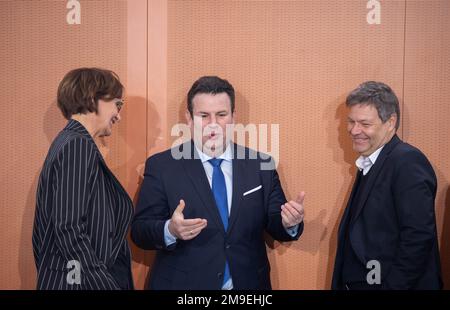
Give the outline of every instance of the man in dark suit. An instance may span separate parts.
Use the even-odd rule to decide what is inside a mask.
[[[415,147],[401,141],[396,134],[399,125],[400,115],[398,99],[390,87],[382,83],[369,81],[362,84],[348,95],[346,104],[349,109],[348,120],[348,130],[353,142],[353,149],[361,155],[356,161],[358,172],[348,204],[341,221],[338,233],[338,245],[332,283],[332,289],[440,289],[442,285],[434,206],[437,183],[435,174],[431,165],[423,153]]]
[[[298,239],[303,230],[303,192],[294,200],[287,202],[272,160],[263,160],[266,156],[229,142],[230,134],[226,129],[234,123],[234,90],[229,82],[218,77],[210,76],[201,78],[194,83],[187,96],[188,109],[186,115],[193,139],[169,150],[150,157],[146,163],[145,174],[131,231],[132,240],[142,249],[158,249],[148,285],[152,289],[271,289],[270,270],[264,237],[264,231],[280,242]],[[268,162],[273,164],[271,169],[266,169]]]

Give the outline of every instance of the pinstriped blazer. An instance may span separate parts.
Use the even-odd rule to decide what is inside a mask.
[[[131,256],[126,236],[133,212],[132,202],[125,190],[108,168],[92,138],[83,125],[71,119],[52,143],[41,172],[37,190],[35,215],[32,240],[34,256],[37,269],[37,289],[110,289],[133,288],[131,269]],[[74,281],[77,277],[75,267],[70,261],[78,261],[80,269],[78,281]]]

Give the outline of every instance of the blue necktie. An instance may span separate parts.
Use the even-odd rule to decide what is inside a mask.
[[[212,190],[216,203],[218,209],[226,232],[228,227],[228,210],[227,193],[225,180],[224,175],[220,167],[223,159],[214,158],[209,160],[209,163],[213,166],[212,185]],[[230,274],[228,262],[226,262],[225,268],[224,272],[223,285],[230,279]]]

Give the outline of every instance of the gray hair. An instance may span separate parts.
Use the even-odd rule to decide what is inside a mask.
[[[375,107],[382,122],[385,123],[394,113],[397,117],[395,127],[396,131],[399,127],[400,123],[400,111],[398,98],[389,86],[381,82],[368,81],[361,84],[348,95],[346,101],[346,106],[349,107],[360,104],[367,105],[371,105]]]

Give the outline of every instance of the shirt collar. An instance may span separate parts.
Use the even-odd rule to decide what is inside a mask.
[[[231,162],[233,158],[232,154],[232,150],[231,143],[229,143],[225,151],[218,157],[216,158]],[[206,154],[199,150],[199,148],[194,144],[196,150],[202,163],[206,162],[211,159],[214,158]]]
[[[383,144],[381,147],[377,149],[377,150],[367,157],[362,155],[358,157],[358,158],[355,163],[359,170],[364,170],[364,174],[366,174],[375,163],[384,146]],[[371,164],[367,168],[363,163],[368,160],[369,160]]]

